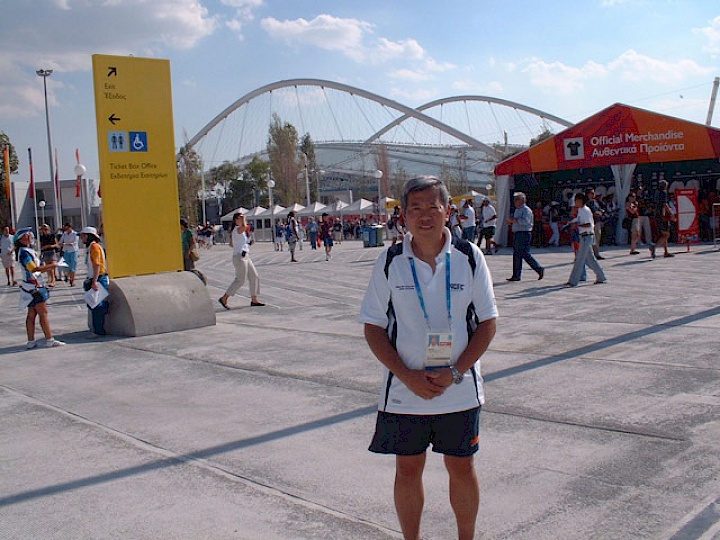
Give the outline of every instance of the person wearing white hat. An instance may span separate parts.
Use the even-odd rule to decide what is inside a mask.
[[[104,251],[100,244],[100,239],[96,229],[93,227],[84,227],[80,233],[81,242],[86,246],[87,277],[82,287],[87,291],[91,289],[97,291],[102,286],[105,290],[109,290],[109,278],[107,272],[107,268]],[[109,302],[106,298],[93,308],[88,307],[91,313],[92,333],[87,337],[91,338],[106,335],[104,325],[106,316],[109,309]]]
[[[21,284],[21,296],[30,299],[27,303],[26,329],[28,341],[27,349],[37,348],[38,343],[35,339],[35,322],[38,317],[45,337],[45,347],[65,346],[65,342],[54,339],[50,325],[47,304],[50,294],[41,273],[48,271],[54,271],[57,262],[42,264],[38,256],[32,247],[34,240],[32,229],[28,227],[17,231],[13,239],[17,259],[23,268],[24,274]]]

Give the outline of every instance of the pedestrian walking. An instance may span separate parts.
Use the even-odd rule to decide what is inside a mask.
[[[233,297],[243,285],[246,279],[248,279],[251,298],[250,306],[266,306],[258,297],[260,289],[259,278],[257,271],[250,257],[250,248],[254,241],[251,234],[247,232],[246,219],[243,213],[237,212],[233,217],[231,235],[231,245],[233,248],[233,254],[232,261],[235,271],[235,278],[226,291],[217,301],[226,309],[230,309],[227,302],[232,295]]]
[[[507,223],[512,226],[513,238],[513,271],[512,276],[506,281],[521,281],[522,265],[523,260],[529,264],[533,270],[537,272],[539,281],[544,278],[544,269],[530,253],[530,244],[534,218],[531,210],[526,203],[526,194],[517,191],[514,195],[514,202],[515,208],[512,217],[507,219]]]
[[[298,223],[295,217],[295,211],[289,211],[286,227],[286,231],[289,250],[291,257],[291,262],[298,262],[295,256],[296,247],[300,236]]]
[[[592,248],[595,240],[595,224],[592,210],[587,206],[588,196],[582,192],[575,195],[575,202],[577,211],[577,215],[572,221],[577,228],[579,235],[579,245],[570,277],[566,285],[572,287],[577,286],[585,270],[585,264],[596,274],[596,284],[606,283],[606,278],[604,272],[600,264],[597,260]]]

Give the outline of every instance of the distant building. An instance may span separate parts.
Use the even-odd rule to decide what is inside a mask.
[[[35,183],[36,199],[31,198],[29,191],[30,183],[12,181],[12,202],[16,224],[16,228],[35,226],[36,208],[38,222],[45,221],[54,231],[67,221],[71,222],[77,231],[83,226],[89,226],[100,227],[102,221],[101,216],[101,200],[98,194],[99,180],[82,178],[82,192],[80,197],[76,196],[76,180],[60,180],[60,194],[61,202],[60,206],[62,213],[61,223],[57,223],[56,208],[53,185],[48,181]],[[40,201],[45,201],[44,208],[39,205]]]

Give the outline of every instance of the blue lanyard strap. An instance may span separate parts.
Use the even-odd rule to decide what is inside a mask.
[[[414,258],[410,256],[409,260],[413,277],[415,290],[422,310],[427,328],[431,330],[429,315],[426,308],[422,291],[417,274],[415,265]],[[452,331],[452,309],[451,298],[450,275],[450,254],[446,252],[445,269],[446,301],[447,314],[449,330]]]

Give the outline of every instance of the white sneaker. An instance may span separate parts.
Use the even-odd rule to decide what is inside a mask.
[[[35,341],[28,341],[26,347],[27,350],[33,349],[37,347],[37,342]]]
[[[64,346],[66,342],[63,342],[53,338],[54,339],[48,340],[46,340],[45,347],[48,348]]]

